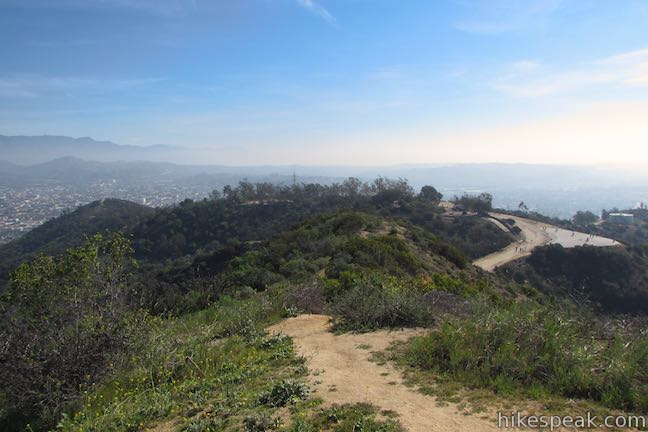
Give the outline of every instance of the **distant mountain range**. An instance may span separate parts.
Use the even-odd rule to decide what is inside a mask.
[[[114,180],[121,182],[146,182],[151,180],[218,187],[245,179],[255,182],[291,183],[294,178],[298,182],[327,184],[353,176],[369,182],[379,176],[394,178],[405,178],[417,189],[426,184],[433,185],[448,197],[469,193],[490,192],[494,195],[496,204],[503,207],[516,207],[521,200],[534,209],[553,215],[568,217],[577,210],[588,209],[595,211],[616,206],[631,207],[640,202],[648,202],[648,171],[632,171],[619,167],[484,163],[479,164],[417,164],[368,167],[354,166],[301,166],[297,165],[265,166],[187,165],[171,163],[182,159],[182,154],[191,151],[180,148],[161,146],[140,147],[120,145],[106,141],[97,141],[91,138],[75,138],[60,136],[0,136],[0,184],[10,185],[49,181],[77,184],[83,182]]]
[[[430,184],[449,189],[497,189],[523,186],[527,188],[556,188],[590,185],[597,183],[601,186],[648,180],[648,173],[630,173],[618,168],[608,168],[585,166],[486,163],[466,164],[419,164],[366,167],[360,166],[301,166],[297,165],[263,166],[185,165],[173,163],[181,159],[173,157],[193,150],[167,146],[143,146],[121,145],[108,141],[98,141],[88,137],[76,138],[61,136],[0,136],[0,174],[12,174],[61,179],[71,176],[78,178],[100,178],[120,176],[131,176],[142,177],[163,175],[170,178],[181,178],[198,175],[233,174],[244,176],[291,175],[295,173],[301,176],[323,178],[344,178],[352,176],[370,180],[379,176],[407,178],[415,187]],[[28,165],[21,168],[15,165]]]
[[[106,141],[97,141],[89,137],[75,138],[63,136],[8,136],[0,135],[0,158],[16,164],[27,165],[42,163],[66,156],[73,156],[84,159],[105,162],[109,161],[158,160],[166,154],[178,150],[172,147],[164,146],[135,146],[121,145]]]
[[[115,180],[124,183],[133,183],[150,181],[159,182],[172,182],[185,184],[218,185],[235,184],[244,179],[254,182],[289,183],[294,179],[291,171],[280,167],[256,168],[213,166],[182,165],[163,162],[137,161],[101,162],[84,160],[76,157],[67,156],[43,163],[25,166],[6,161],[0,161],[0,183],[11,185],[22,185],[47,182],[70,184]],[[300,176],[298,181],[309,183],[330,183],[341,178],[322,176]]]
[[[0,160],[0,180],[6,183],[23,183],[49,181],[72,183],[113,179],[124,181],[138,181],[150,179],[171,181],[208,182],[238,181],[247,178],[252,181],[269,181],[273,177],[281,177],[283,181],[295,174],[299,182],[318,182],[329,183],[353,176],[366,180],[371,180],[381,176],[392,178],[406,178],[416,188],[429,184],[443,189],[456,191],[456,193],[520,189],[539,189],[546,190],[580,188],[594,185],[601,188],[626,184],[648,184],[648,177],[633,175],[616,170],[587,167],[518,164],[463,164],[443,166],[399,165],[384,167],[302,166],[252,166],[188,165],[140,160],[104,162],[84,159],[74,156],[64,156],[42,163],[31,165],[19,165],[12,161]]]

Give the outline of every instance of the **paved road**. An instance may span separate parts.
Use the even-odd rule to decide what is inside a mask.
[[[497,252],[475,260],[473,264],[487,271],[492,271],[497,267],[519,258],[530,255],[534,247],[555,243],[560,244],[564,247],[568,248],[577,246],[588,245],[603,247],[616,246],[621,244],[612,239],[564,229],[551,225],[519,217],[496,213],[490,213],[491,217],[502,219],[514,219],[517,226],[521,229],[520,240]],[[489,219],[503,229],[502,225],[494,219]]]

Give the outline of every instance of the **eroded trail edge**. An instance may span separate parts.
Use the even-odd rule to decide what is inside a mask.
[[[334,335],[330,330],[330,317],[323,315],[304,315],[291,318],[269,328],[270,332],[280,332],[293,338],[297,352],[307,359],[310,372],[309,379],[316,396],[323,399],[325,405],[342,404],[369,403],[383,410],[393,411],[399,415],[399,420],[409,432],[438,431],[458,432],[498,430],[493,422],[475,415],[464,415],[452,404],[438,407],[436,398],[424,395],[405,385],[402,380],[400,371],[390,364],[380,365],[370,360],[371,352],[385,350],[394,341],[405,340],[424,331],[413,329],[394,331],[384,330],[370,333]]]

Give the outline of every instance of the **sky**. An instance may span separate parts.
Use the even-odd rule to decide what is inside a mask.
[[[227,164],[381,165],[406,163],[513,162],[575,164],[648,164],[648,1],[566,0],[15,0],[0,0],[0,134],[85,136],[131,145],[166,145],[184,148],[200,162]]]

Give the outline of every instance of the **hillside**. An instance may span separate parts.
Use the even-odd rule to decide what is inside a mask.
[[[618,210],[616,209],[609,212],[620,212],[634,215],[634,223],[629,225],[619,224],[607,221],[603,221],[597,224],[589,225],[588,230],[594,234],[605,235],[616,239],[624,243],[635,245],[648,244],[648,210],[644,209],[634,209]]]
[[[102,371],[94,368],[106,360],[96,357],[86,363],[71,362],[69,367],[90,368],[92,379],[104,381],[109,388],[124,388],[127,393],[105,389],[107,395],[87,405],[88,412],[62,423],[71,429],[81,425],[103,429],[108,424],[120,424],[119,431],[141,420],[151,425],[166,418],[149,409],[155,402],[145,397],[149,385],[129,378],[169,362],[182,361],[174,351],[158,345],[161,337],[168,341],[178,340],[189,349],[203,352],[200,358],[193,354],[190,360],[200,372],[196,375],[189,369],[155,373],[155,385],[169,397],[166,412],[175,416],[185,412],[183,407],[191,398],[185,386],[199,386],[211,395],[220,380],[221,366],[210,366],[209,358],[216,358],[221,365],[226,357],[238,363],[226,366],[241,376],[234,385],[257,400],[256,388],[264,377],[270,376],[291,382],[304,376],[304,370],[294,356],[288,340],[264,337],[260,325],[282,316],[311,311],[326,311],[336,315],[335,328],[368,331],[383,327],[429,325],[445,313],[467,314],[477,303],[516,298],[517,293],[468,265],[465,255],[432,233],[403,221],[351,210],[340,210],[314,216],[261,242],[256,242],[226,258],[219,252],[201,255],[179,274],[168,268],[153,277],[151,272],[131,280],[130,291],[151,310],[162,314],[169,313],[186,315],[177,328],[170,321],[159,323],[154,346],[144,335],[145,341],[129,342],[139,334],[144,323],[136,324],[137,330],[115,324],[102,338],[119,338],[101,350],[133,350],[147,359],[141,370],[127,358],[120,360],[118,369]],[[88,273],[75,267],[88,265],[93,273],[115,275],[97,269],[104,265],[111,270],[121,266],[101,258],[96,262],[74,259],[122,244],[111,239],[106,244],[92,245],[62,257],[60,269],[47,260],[34,262],[34,272],[50,272],[35,293],[16,297],[22,302],[34,295],[45,295],[49,282],[64,277],[63,287],[69,286],[76,276]],[[214,417],[209,424],[235,427],[258,410],[255,401],[251,407],[232,411],[236,418],[229,419]],[[70,297],[71,306],[49,309],[44,325],[53,319],[65,326],[74,315],[77,299]],[[88,384],[73,374],[59,378],[64,382],[63,400],[75,400],[72,388]],[[12,299],[18,289],[32,290],[32,281],[21,285],[20,278],[31,278],[32,271],[22,266],[8,293]],[[30,302],[4,311],[19,324],[31,308]],[[117,411],[102,403],[127,395],[138,395]],[[373,419],[373,409],[350,407],[351,414]],[[313,405],[302,407],[302,414],[316,421],[317,411]],[[207,339],[186,334],[187,327],[206,332]],[[32,363],[23,363],[7,368],[5,374],[17,367],[24,374]],[[200,345],[215,339],[224,339],[205,351]],[[261,367],[252,376],[242,372],[251,367]],[[213,318],[205,320],[206,316],[218,316],[221,323],[215,328]],[[178,279],[174,282],[162,283],[164,278],[173,275]],[[90,338],[84,351],[95,352]],[[69,408],[74,406],[56,399],[56,403]],[[48,302],[56,302],[62,293],[58,292]],[[232,305],[228,298],[246,299]],[[150,411],[142,417],[135,412],[142,409]],[[187,271],[197,270],[192,282]],[[198,315],[189,318],[188,310],[198,311]],[[88,290],[97,284],[93,275]],[[113,344],[123,340],[128,348]],[[189,414],[194,423],[202,418]],[[10,388],[24,389],[22,382]],[[202,411],[202,403],[195,399],[194,403]],[[48,361],[66,361],[59,356]],[[238,359],[232,350],[243,353]],[[43,337],[40,331],[33,338]],[[236,401],[226,400],[226,406]],[[149,306],[147,299],[155,299]]]
[[[23,260],[0,299],[0,332],[6,340],[0,353],[0,426],[5,430],[51,430],[142,430],[349,431],[359,423],[374,431],[427,430],[436,420],[403,418],[414,408],[380,397],[388,387],[426,412],[435,412],[448,427],[461,423],[464,430],[493,426],[473,416],[458,422],[458,411],[492,413],[505,406],[528,410],[540,401],[575,410],[646,412],[647,340],[641,330],[644,309],[621,306],[645,304],[645,251],[640,248],[538,248],[527,261],[515,262],[492,274],[470,264],[473,257],[508,245],[514,237],[478,214],[448,214],[438,207],[440,195],[430,186],[416,194],[406,181],[379,178],[371,184],[350,179],[341,184],[280,186],[243,182],[207,199],[156,210],[117,200],[100,201],[61,216],[1,250],[5,267]],[[356,388],[335,377],[356,373],[361,364],[366,375],[354,382],[368,386],[361,399]],[[584,287],[608,309],[577,301],[576,292]],[[270,334],[264,328],[275,323],[296,338]],[[305,358],[305,351],[320,341],[327,347]],[[412,328],[395,338],[380,329]],[[606,312],[636,312],[639,316],[614,317]],[[356,364],[326,360],[342,356],[355,359]],[[330,334],[364,333],[363,338]],[[377,351],[366,353],[370,340]],[[331,370],[316,369],[327,361]],[[605,368],[610,361],[620,369]],[[306,314],[314,316],[283,321]]]
[[[307,185],[297,188],[275,187],[265,184],[254,185],[243,183],[219,199],[194,202],[187,201],[176,207],[161,210],[152,217],[134,228],[133,235],[136,254],[143,262],[143,269],[155,277],[144,277],[142,300],[152,310],[195,308],[214,296],[214,291],[232,285],[233,281],[259,290],[277,281],[303,279],[323,271],[336,276],[341,272],[359,265],[379,269],[387,263],[370,254],[376,251],[402,254],[397,261],[390,264],[393,271],[413,276],[420,267],[436,268],[441,273],[466,267],[470,257],[495,250],[511,241],[511,237],[487,222],[475,217],[469,217],[448,221],[440,215],[437,204],[415,196],[408,190],[392,189],[377,193],[348,192],[347,187],[359,188],[360,183],[353,179],[341,185],[323,186]],[[415,243],[416,248],[438,258],[422,258],[406,250],[407,241]],[[383,235],[377,240],[370,233],[379,226]],[[223,272],[238,265],[238,272]],[[398,236],[388,236],[392,229],[398,231]],[[336,222],[342,226],[331,228]]]
[[[579,302],[591,302],[597,309],[610,313],[648,313],[648,251],[646,246],[599,248],[591,246],[582,246],[568,249],[558,245],[548,245],[536,249],[527,259],[511,263],[499,269],[498,273],[520,283],[528,283],[546,294],[559,298],[571,298]]]
[[[410,224],[402,225],[396,220],[353,211],[340,211],[311,218],[275,236],[232,260],[224,274],[229,286],[235,289],[250,287],[257,291],[262,291],[275,283],[308,284],[318,280],[334,290],[355,278],[362,278],[366,275],[380,274],[395,280],[410,281],[423,287],[451,291],[460,296],[466,294],[471,284],[485,289],[494,280],[473,268],[466,257],[461,251],[430,232]]]
[[[132,236],[137,258],[148,264],[169,264],[181,258],[185,261],[196,255],[203,255],[238,247],[246,242],[267,240],[279,232],[311,216],[345,208],[393,218],[399,218],[433,233],[448,242],[454,244],[469,258],[493,252],[510,243],[511,238],[491,224],[476,217],[465,217],[449,220],[443,217],[435,201],[416,195],[408,184],[381,179],[374,184],[363,183],[355,178],[330,185],[308,184],[289,186],[278,186],[273,184],[241,182],[237,187],[226,187],[212,198],[198,201],[186,200],[175,206],[152,210],[133,204],[127,205],[120,201],[105,200],[106,203],[122,203],[124,208],[90,205],[70,214],[64,215],[31,232],[22,239],[0,247],[0,268],[4,274],[23,258],[34,255],[38,251],[49,253],[61,251],[48,244],[58,241],[52,237],[70,236],[73,240],[62,245],[67,246],[78,244],[78,240],[98,230],[120,230]],[[91,216],[99,222],[88,223]],[[117,213],[113,219],[112,211]]]
[[[57,218],[1,249],[7,267],[41,252],[52,254],[82,243],[83,235],[108,229],[125,232],[132,241],[135,256],[143,262],[139,269],[125,270],[131,264],[122,257],[129,253],[122,240],[90,238],[90,244],[55,258],[41,257],[17,270],[3,300],[0,328],[17,329],[38,309],[39,318],[27,328],[38,328],[36,322],[59,323],[25,338],[16,337],[0,359],[5,374],[27,374],[35,360],[29,358],[30,347],[38,347],[43,337],[66,343],[55,330],[72,324],[69,334],[89,345],[81,349],[92,357],[79,362],[38,354],[49,362],[64,362],[60,368],[74,367],[76,372],[61,377],[62,394],[40,387],[44,377],[10,386],[21,392],[27,391],[23,385],[38,385],[28,391],[50,398],[57,410],[73,407],[67,401],[78,401],[77,388],[87,385],[81,370],[95,381],[108,379],[115,372],[99,367],[106,359],[141,347],[132,344],[131,327],[113,323],[102,337],[111,341],[108,345],[95,346],[94,330],[86,340],[74,320],[75,315],[89,321],[94,313],[101,313],[96,319],[103,320],[102,307],[112,307],[92,295],[100,276],[113,274],[122,268],[130,286],[109,314],[119,320],[142,307],[160,316],[179,315],[205,310],[232,297],[255,301],[266,293],[278,302],[274,307],[282,314],[308,310],[329,310],[338,316],[337,328],[359,327],[367,330],[388,325],[422,325],[433,322],[436,314],[454,310],[464,313],[476,302],[497,298],[512,298],[516,295],[505,293],[493,278],[470,267],[465,253],[447,243],[440,235],[459,236],[466,234],[440,220],[437,235],[410,221],[412,215],[425,219],[438,217],[436,203],[413,193],[406,183],[381,180],[372,185],[352,181],[331,187],[311,185],[293,188],[244,183],[235,188],[225,188],[223,197],[195,202],[188,200],[175,207],[154,210],[116,200],[99,201]],[[385,309],[370,307],[368,315],[349,314],[358,310],[345,305],[357,304],[359,296]],[[75,281],[87,284],[82,306],[75,297],[67,298]],[[120,255],[119,264],[95,255],[102,250]],[[49,422],[51,414],[25,407],[25,412]],[[483,225],[473,219],[466,232]],[[234,335],[246,330],[237,327],[227,334]],[[121,359],[124,368],[132,367],[128,359]],[[41,305],[34,309],[32,299],[47,296],[35,302]],[[117,288],[112,278],[105,287]],[[78,307],[89,307],[82,312],[72,313]],[[264,312],[258,319],[264,322],[268,319]],[[76,348],[68,354],[80,356]],[[108,271],[96,270],[106,264]],[[50,312],[41,314],[45,304]],[[28,347],[20,344],[32,339]],[[407,288],[413,282],[416,290]]]
[[[0,245],[0,285],[7,280],[7,274],[22,262],[30,260],[39,253],[48,254],[57,254],[71,247],[78,246],[84,242],[84,237],[108,231],[126,231],[154,213],[154,209],[127,201],[112,199],[106,199],[88,204],[51,220],[29,232],[20,238],[6,244]]]

